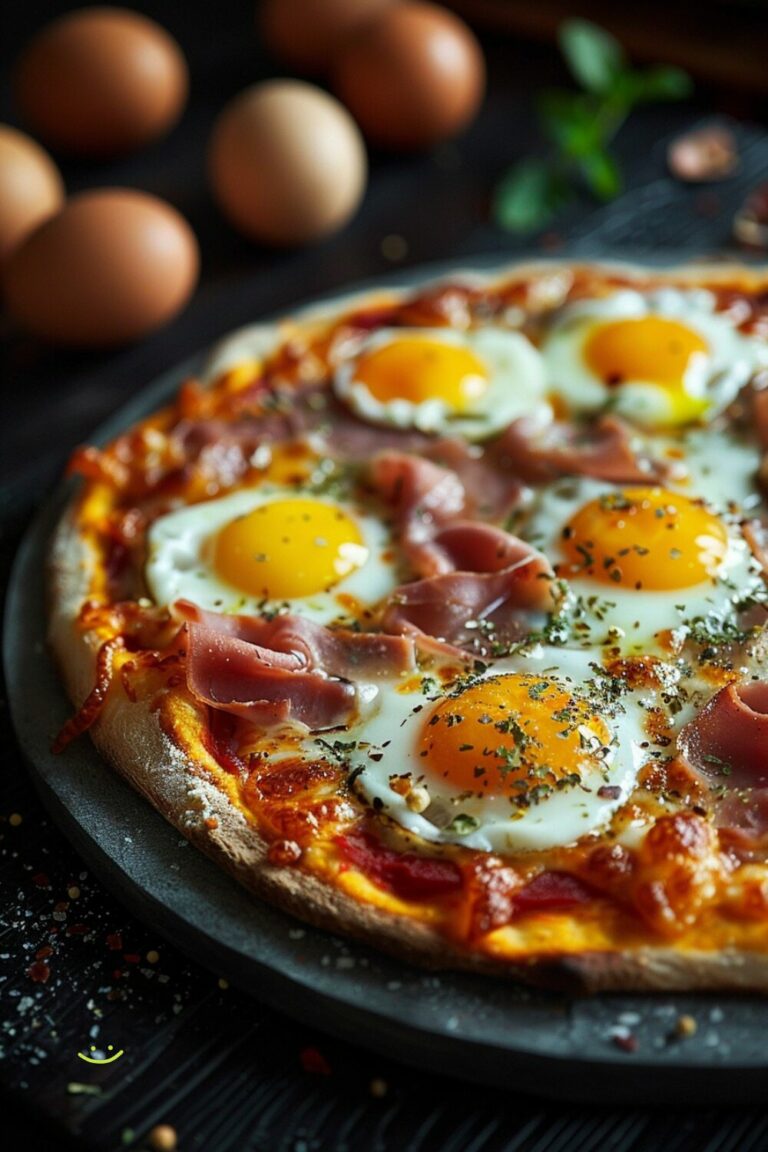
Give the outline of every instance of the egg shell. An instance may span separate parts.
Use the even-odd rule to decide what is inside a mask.
[[[31,332],[51,342],[67,345],[110,346],[134,340],[171,319],[188,300],[198,278],[199,256],[196,238],[186,221],[166,202],[142,192],[120,189],[101,189],[74,196],[59,214],[42,224],[12,253],[4,269],[3,282],[8,308],[15,319]]]
[[[265,43],[279,60],[297,72],[321,76],[329,67],[345,39],[373,16],[392,4],[394,0],[264,0],[259,13],[261,30]]]
[[[65,188],[59,171],[47,152],[28,136],[6,125],[0,125],[0,261],[6,258],[14,247],[39,224],[60,209],[65,197]]]
[[[16,70],[16,96],[23,118],[33,131],[54,148],[82,155],[116,155],[134,150],[163,134],[179,119],[189,91],[187,66],[179,45],[161,26],[140,14],[120,8],[100,7],[72,11],[44,27],[23,52]]]
[[[332,96],[304,82],[275,80],[246,89],[227,106],[214,127],[209,154],[209,175],[215,198],[232,224],[248,237],[271,244],[289,246],[314,241],[340,228],[353,214],[362,198],[368,170],[363,139],[350,115]]]
[[[456,134],[472,120],[481,102],[485,85],[485,66],[482,51],[472,32],[458,17],[436,5],[425,3],[404,3],[388,9],[360,29],[342,48],[332,73],[332,86],[357,120],[366,136],[373,142],[387,148],[413,150],[429,147]]]

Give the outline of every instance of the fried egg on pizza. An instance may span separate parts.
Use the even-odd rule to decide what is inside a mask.
[[[103,447],[79,449],[71,466],[83,479],[53,542],[51,640],[76,711],[55,742],[61,753],[87,729],[108,760],[180,830],[255,893],[297,916],[420,962],[590,988],[768,988],[768,456],[768,326],[765,275],[738,267],[662,272],[594,265],[540,264],[348,300],[231,337],[200,381],[186,381],[170,403]]]

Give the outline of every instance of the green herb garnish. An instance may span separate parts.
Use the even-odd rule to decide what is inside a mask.
[[[551,90],[542,92],[537,101],[538,122],[550,148],[544,156],[523,160],[503,177],[495,191],[493,212],[496,223],[510,232],[527,233],[541,228],[571,199],[578,187],[586,187],[598,200],[609,201],[622,192],[622,175],[608,146],[631,111],[639,104],[685,98],[693,91],[689,75],[675,67],[659,66],[638,70],[628,64],[621,44],[603,28],[583,19],[564,21],[559,32],[559,47],[581,91]]]

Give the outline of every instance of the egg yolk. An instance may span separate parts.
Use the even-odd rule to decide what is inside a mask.
[[[701,336],[676,320],[651,315],[620,320],[598,326],[591,332],[584,345],[583,354],[588,367],[609,386],[616,386],[626,382],[652,382],[667,388],[681,388],[694,361],[708,353],[708,345]]]
[[[561,683],[533,674],[509,674],[482,681],[454,697],[443,699],[426,722],[421,735],[420,754],[426,777],[446,782],[460,792],[505,797],[523,807],[541,799],[555,788],[580,784],[583,770],[600,769],[607,757],[611,736],[603,719],[593,713],[588,703],[576,697]]]
[[[311,499],[282,499],[260,505],[224,526],[213,541],[214,565],[221,578],[251,596],[282,599],[308,596],[331,588],[366,562],[368,551],[356,523],[342,509]]]
[[[604,583],[636,589],[661,590],[680,589],[699,584],[715,576],[726,555],[728,544],[727,532],[721,521],[700,505],[677,493],[657,487],[629,489],[603,495],[585,505],[572,517],[563,531],[562,545],[568,564],[560,567],[560,573],[569,577],[583,575]]]
[[[428,338],[413,336],[395,340],[361,355],[356,365],[355,380],[363,385],[373,397],[383,403],[403,399],[414,405],[439,399],[454,412],[464,412],[486,394],[490,383],[487,370],[483,362],[467,349]]]

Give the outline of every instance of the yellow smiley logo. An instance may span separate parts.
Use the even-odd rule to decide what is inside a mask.
[[[112,1053],[111,1055],[96,1056],[78,1052],[77,1054],[79,1058],[87,1063],[101,1065],[110,1064],[116,1061],[124,1054],[124,1050],[120,1049],[115,1053],[114,1046],[110,1044],[107,1048],[107,1052]],[[90,1053],[96,1053],[98,1050],[95,1045],[90,1045]]]

